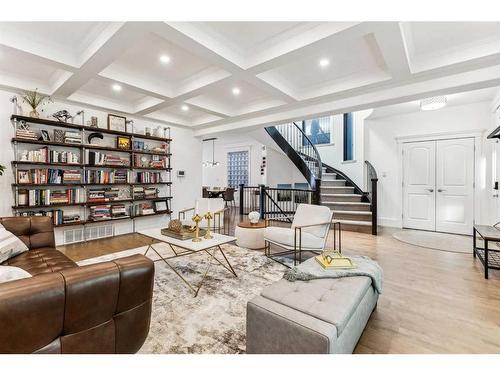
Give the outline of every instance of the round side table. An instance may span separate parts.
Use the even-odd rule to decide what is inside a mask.
[[[264,232],[266,225],[265,220],[259,220],[259,222],[255,224],[252,224],[248,221],[240,222],[235,229],[236,244],[241,247],[251,249],[265,249]]]

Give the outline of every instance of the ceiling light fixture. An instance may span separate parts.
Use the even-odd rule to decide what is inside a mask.
[[[206,161],[202,162],[202,166],[205,167],[215,167],[219,165],[220,163],[217,161],[215,161],[215,140],[217,140],[217,138],[207,138],[209,139],[204,139],[203,142],[212,142],[212,160],[210,161]]]
[[[118,84],[113,84],[112,87],[113,90],[117,92],[120,92],[122,90],[122,86]]]
[[[161,55],[160,57],[160,61],[165,64],[169,63],[171,59],[170,58],[168,55]]]
[[[445,107],[447,103],[447,100],[445,96],[441,96],[437,97],[433,97],[420,100],[420,107],[422,111],[426,111],[435,110]]]
[[[327,67],[330,63],[329,59],[325,58],[323,58],[319,60],[319,64],[321,68]]]
[[[181,106],[181,109],[184,111],[188,111],[189,109],[189,107],[188,106],[184,104],[184,105]]]
[[[237,87],[236,87],[232,89],[232,93],[235,95],[239,95],[240,93],[240,89]]]

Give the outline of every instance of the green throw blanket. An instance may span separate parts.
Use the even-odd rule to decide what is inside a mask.
[[[368,257],[364,256],[348,256],[353,262],[356,268],[348,269],[324,269],[314,258],[311,258],[297,266],[286,271],[283,278],[291,282],[299,280],[302,281],[307,281],[317,279],[342,278],[347,277],[363,276],[370,277],[375,288],[380,295],[382,293],[383,283],[383,270],[377,263]]]

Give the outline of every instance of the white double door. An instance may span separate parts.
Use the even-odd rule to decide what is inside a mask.
[[[408,228],[462,234],[472,234],[474,210],[473,206],[474,192],[474,138],[465,138],[463,139],[454,139],[407,143],[403,144],[403,227]]]

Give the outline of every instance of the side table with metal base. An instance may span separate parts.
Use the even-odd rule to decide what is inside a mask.
[[[473,257],[480,260],[484,267],[484,275],[485,279],[488,279],[488,269],[495,269],[500,270],[500,250],[489,248],[489,242],[500,242],[500,231],[493,226],[483,225],[474,225],[473,230]],[[484,245],[482,248],[477,246],[477,235],[483,239]]]

